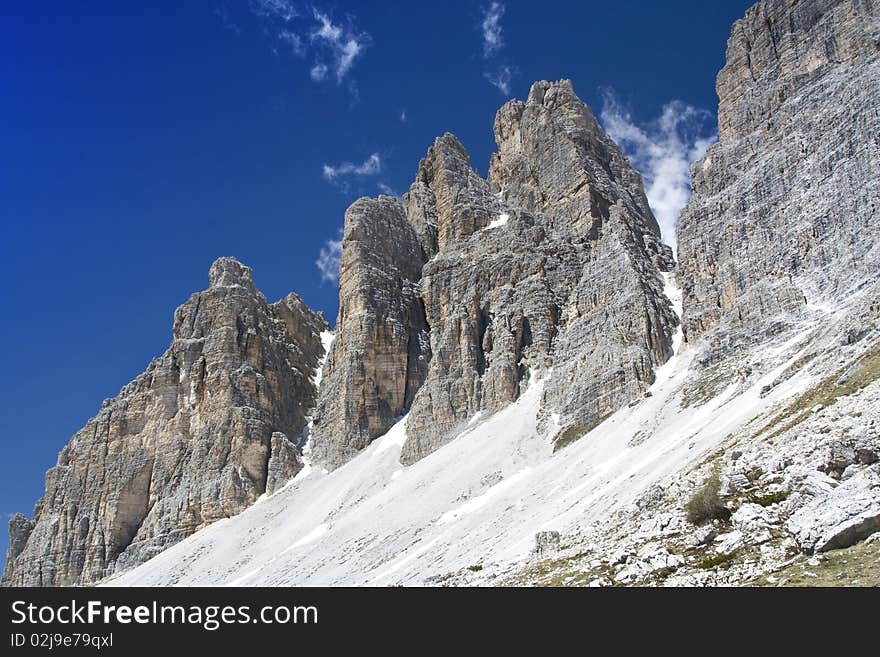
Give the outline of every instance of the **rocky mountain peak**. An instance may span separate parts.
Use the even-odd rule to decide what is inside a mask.
[[[271,305],[255,287],[250,268],[227,256],[211,265],[209,289],[194,294],[175,312],[172,345],[71,438],[46,476],[46,491],[30,518],[14,515],[3,585],[87,584],[140,564],[212,522],[237,514],[263,495],[272,496],[219,531],[203,533],[117,583],[214,583],[219,571],[237,583],[543,583],[675,585],[755,583],[761,571],[781,577],[797,551],[822,553],[858,542],[880,528],[880,221],[880,83],[880,4],[875,0],[762,0],[734,25],[717,83],[719,140],[692,169],[693,196],[679,218],[677,265],[661,237],[640,177],[567,80],[534,82],[525,100],[510,100],[494,115],[495,152],[482,179],[461,142],[448,132],[430,144],[405,197],[360,198],[344,214],[336,333],[294,293]],[[798,567],[812,585],[823,562],[817,555]],[[308,481],[283,488],[306,462],[317,464]],[[681,321],[671,306],[677,278],[684,300]],[[349,467],[325,473],[355,458],[378,438],[384,441]],[[837,585],[846,573],[827,567]]]
[[[295,294],[270,306],[253,285],[251,269],[232,258],[221,258],[210,267],[210,288],[191,296],[174,314],[174,338],[169,349],[114,398],[105,402],[97,415],[73,436],[46,477],[46,491],[31,520],[17,515],[10,524],[11,540],[2,583],[17,585],[60,585],[94,583],[115,570],[133,567],[215,520],[234,515],[254,502],[261,494],[273,492],[303,467],[297,443],[317,398],[312,376],[324,353],[319,334],[329,329],[322,317],[309,310]]]
[[[387,430],[396,418],[409,412],[403,462],[414,462],[456,435],[477,412],[495,412],[518,398],[534,377],[553,366],[564,372],[558,386],[548,385],[547,407],[574,424],[589,420],[642,392],[650,383],[654,365],[665,361],[675,319],[663,294],[659,271],[672,268],[671,251],[662,244],[639,177],[574,92],[570,81],[534,83],[527,102],[511,101],[499,110],[494,123],[499,151],[492,159],[488,181],[475,172],[464,146],[450,133],[437,138],[419,164],[415,179],[400,207],[393,199],[359,200],[347,212],[340,281],[340,315],[314,427],[315,452],[330,466],[338,465]],[[622,371],[596,384],[598,361],[589,366],[589,356],[565,364],[558,358],[603,343],[603,362],[621,363]],[[608,346],[616,340],[598,327],[610,311],[622,324],[628,345],[624,350]]]
[[[209,272],[210,288],[240,286],[255,291],[253,280],[253,274],[251,268],[243,264],[233,257],[219,257],[211,266]]]
[[[855,0],[766,0],[753,6],[732,28],[725,66],[717,76],[719,141],[692,168],[693,196],[681,215],[678,232],[679,276],[684,295],[684,332],[688,342],[702,341],[705,376],[695,378],[695,386],[709,396],[728,383],[742,364],[741,357],[751,346],[794,329],[799,319],[821,307],[832,308],[871,286],[880,267],[880,233],[875,212],[880,205],[880,149],[876,136],[880,133],[877,94],[880,66],[877,44],[880,33],[880,4]],[[764,368],[758,361],[749,367],[756,377]]]
[[[797,95],[797,90],[842,67],[853,67],[875,60],[880,47],[880,28],[875,3],[858,0],[803,0],[797,3],[786,0],[766,0],[752,6],[743,18],[735,22],[727,45],[726,64],[717,77],[719,138],[725,140],[746,135],[755,130],[774,131],[774,124],[766,120]]]

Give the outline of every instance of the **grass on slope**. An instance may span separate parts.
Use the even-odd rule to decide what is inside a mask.
[[[758,435],[770,432],[766,437],[767,440],[772,440],[808,417],[816,406],[826,407],[835,403],[838,398],[850,395],[859,391],[880,378],[880,343],[874,345],[858,358],[822,381],[796,399],[778,414],[758,432]],[[849,372],[848,376],[841,381],[842,377]]]
[[[774,587],[880,587],[880,540],[864,541],[844,549],[828,551],[811,558],[804,556],[798,557],[796,561],[784,569],[761,577],[747,584],[749,586]]]
[[[613,414],[608,413],[589,423],[572,426],[562,432],[554,441],[553,448],[554,453],[568,446],[586,435]]]

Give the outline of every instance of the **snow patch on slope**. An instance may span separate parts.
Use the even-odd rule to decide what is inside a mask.
[[[304,478],[310,474],[312,468],[308,456],[312,448],[311,437],[313,425],[313,415],[307,416],[307,424],[302,433],[298,442],[302,452],[304,467],[288,485],[290,485],[295,480]],[[324,352],[311,378],[313,384],[317,391],[323,378],[323,370],[330,352],[331,347],[335,338],[335,333],[331,331],[321,331],[320,338]]]
[[[330,351],[330,349],[335,338],[335,333],[331,331],[322,331],[320,335],[321,342],[324,350],[324,354],[319,363],[319,365],[316,369],[312,378],[312,381],[316,388],[319,387],[323,377],[323,368]]]
[[[510,218],[508,213],[502,213],[495,219],[485,226],[484,230],[491,230],[496,228],[501,227],[507,224]]]

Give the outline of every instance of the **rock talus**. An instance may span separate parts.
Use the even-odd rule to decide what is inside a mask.
[[[114,399],[105,401],[99,413],[71,439],[46,477],[45,496],[37,503],[32,521],[17,515],[10,524],[11,539],[2,583],[6,585],[62,585],[94,583],[116,570],[132,567],[215,520],[238,513],[297,472],[301,466],[296,440],[307,424],[306,414],[316,403],[311,377],[324,351],[318,334],[328,328],[322,317],[309,310],[295,294],[271,306],[254,286],[250,269],[231,258],[220,258],[210,269],[210,288],[194,295],[175,312],[172,345]]]

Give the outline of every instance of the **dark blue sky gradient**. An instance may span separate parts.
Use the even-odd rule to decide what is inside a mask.
[[[714,76],[722,65],[730,25],[752,3],[743,1],[587,2],[507,2],[502,24],[505,45],[490,63],[483,60],[479,22],[484,3],[471,1],[316,4],[336,20],[349,19],[370,42],[339,86],[332,77],[318,84],[309,78],[310,59],[298,58],[280,44],[271,26],[251,12],[248,1],[12,2],[0,6],[0,260],[4,269],[0,337],[6,353],[2,384],[0,515],[30,511],[43,490],[43,475],[70,436],[169,345],[173,310],[193,292],[206,288],[209,264],[220,255],[234,255],[253,268],[256,284],[272,302],[293,290],[334,321],[337,308],[335,285],[322,281],[314,262],[323,243],[336,235],[346,206],[361,194],[376,195],[379,181],[402,193],[435,136],[449,130],[459,137],[484,175],[493,149],[493,114],[507,98],[482,77],[487,67],[508,64],[516,69],[510,96],[524,99],[533,80],[571,78],[579,95],[599,112],[603,88],[613,89],[639,122],[655,118],[665,103],[676,98],[700,108],[715,110]],[[335,185],[322,178],[322,165],[364,161],[373,152],[381,154],[384,170],[378,175]]]

